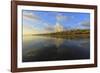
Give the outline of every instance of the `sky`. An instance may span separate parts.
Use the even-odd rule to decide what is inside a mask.
[[[56,24],[59,23],[60,25],[61,26],[62,26],[64,31],[68,30],[77,29],[90,29],[90,14],[88,13],[70,12],[60,12],[46,11],[26,10],[22,10],[22,18],[23,22],[22,20],[23,30],[23,34],[38,34],[45,33],[54,32]]]

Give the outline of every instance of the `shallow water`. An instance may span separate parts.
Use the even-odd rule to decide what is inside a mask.
[[[49,61],[64,60],[74,60],[85,59],[89,59],[90,57],[90,42],[89,38],[83,39],[79,38],[75,39],[76,38],[72,39],[68,38],[69,39],[61,38],[48,37],[44,36],[25,36],[23,37],[23,41],[22,56],[22,61],[25,62],[30,62],[45,61]]]

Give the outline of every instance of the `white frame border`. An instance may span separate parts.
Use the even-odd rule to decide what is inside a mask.
[[[39,6],[27,6],[23,5],[25,6],[21,5],[18,5],[17,8],[17,17],[18,15],[17,20],[17,24],[18,22],[17,27],[18,25],[17,33],[18,31],[17,39],[18,43],[17,41],[17,48],[18,46],[17,53],[17,65],[18,63],[17,67],[19,68],[32,67],[38,67],[49,66],[53,66],[68,65],[74,65],[89,64],[94,64],[94,10],[92,9],[84,9],[70,8],[62,8],[58,7],[60,8],[55,7],[51,7]],[[54,61],[40,62],[27,62],[29,63],[25,62],[27,63],[22,63],[22,21],[21,23],[22,19],[22,14],[21,16],[22,12],[22,9],[27,10],[33,10],[48,11],[56,11],[60,12],[58,11],[63,12],[79,12],[86,13],[90,13],[90,26],[91,24],[90,28],[90,32],[91,30],[90,35],[90,50],[91,48],[90,53],[90,59],[82,60],[70,60],[66,61],[68,60],[60,61]],[[92,48],[91,46],[92,44]]]

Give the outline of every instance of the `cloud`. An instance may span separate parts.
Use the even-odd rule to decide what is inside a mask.
[[[69,20],[71,18],[68,16],[64,16],[63,14],[59,13],[58,13],[56,17],[57,21]]]
[[[50,32],[54,31],[54,26],[48,25],[50,24],[45,23],[45,25],[44,30]]]
[[[86,27],[90,27],[90,21],[85,21],[87,20],[80,22],[80,25]]]
[[[26,27],[30,27],[30,29],[34,28],[35,27],[36,28],[41,27],[43,26],[39,25],[44,23],[42,19],[32,11],[23,11],[23,25],[28,26]]]
[[[23,11],[23,18],[27,20],[37,21],[41,19],[35,14],[35,13],[27,11]]]
[[[33,28],[26,24],[27,25],[23,25],[23,35],[33,34],[37,34],[46,33],[48,31],[42,30],[41,29],[36,27],[34,28]],[[41,31],[41,32],[40,33],[40,31]]]

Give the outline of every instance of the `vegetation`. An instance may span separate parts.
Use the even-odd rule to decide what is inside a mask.
[[[39,34],[32,34],[34,35],[38,36],[36,35],[41,36],[46,36],[60,38],[89,38],[90,36],[90,31],[85,29],[82,30],[81,28],[81,30],[79,29],[75,30],[70,30],[58,32],[51,33]]]

